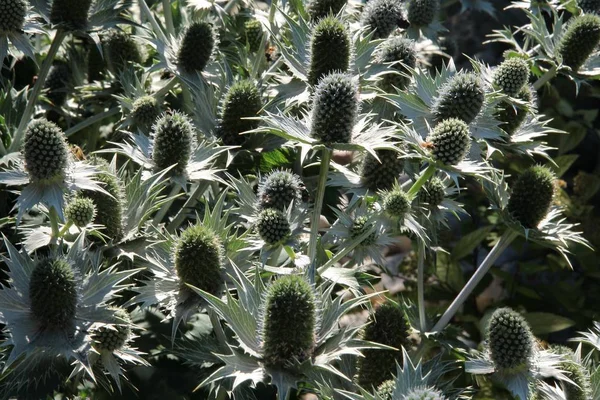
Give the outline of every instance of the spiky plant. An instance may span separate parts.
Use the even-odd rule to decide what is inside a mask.
[[[440,391],[432,388],[418,388],[420,389],[415,389],[406,395],[404,396],[402,400],[445,400],[446,398]]]
[[[359,104],[357,84],[351,76],[339,73],[332,73],[321,79],[315,90],[312,112],[311,124],[311,132],[313,137],[325,143],[349,143],[352,137],[353,128],[357,117]]]
[[[497,120],[501,122],[500,126],[504,131],[510,135],[516,132],[518,128],[522,125],[526,118],[528,113],[527,109],[523,106],[504,101],[497,106],[496,111],[494,115]],[[520,100],[527,103],[532,107],[534,99],[533,91],[529,85],[524,85],[515,97]]]
[[[390,302],[386,302],[380,306],[371,315],[369,319],[370,324],[365,328],[363,336],[364,340],[372,341],[396,348],[397,350],[368,350],[364,351],[364,357],[359,359],[357,380],[358,384],[365,388],[377,387],[386,380],[391,378],[396,369],[396,363],[401,361],[402,352],[401,351],[402,347],[408,343],[408,337],[410,328],[403,309],[397,304]]]
[[[350,65],[351,45],[350,37],[346,27],[342,21],[331,15],[319,20],[314,28],[311,38],[310,45],[310,62],[308,76],[308,82],[312,85],[317,85],[322,78],[333,72],[343,73],[347,71]]]
[[[188,116],[178,111],[169,111],[162,114],[156,121],[152,128],[153,145],[152,152],[152,159],[157,169],[161,170],[174,165],[171,171],[175,174],[180,174],[184,173],[191,154],[193,144],[195,140],[195,130]]]
[[[261,211],[258,216],[256,222],[256,228],[261,238],[269,245],[274,246],[285,242],[289,237],[291,233],[290,224],[286,215],[280,210],[273,208],[268,208]]]
[[[367,154],[361,165],[360,175],[362,180],[367,187],[372,190],[386,190],[391,188],[398,179],[404,168],[404,161],[400,158],[400,154],[394,150],[376,150],[378,161],[372,154]]]
[[[242,80],[233,84],[227,92],[223,101],[220,124],[217,130],[217,134],[223,141],[226,145],[239,145],[245,143],[246,137],[240,133],[254,129],[259,125],[259,120],[244,119],[258,116],[263,106],[260,94],[256,85],[251,80]]]
[[[584,64],[600,42],[600,16],[593,14],[587,14],[573,18],[570,22],[557,45],[556,50],[565,65],[569,66],[573,71],[577,71]]]
[[[395,189],[384,194],[383,201],[383,208],[386,213],[391,216],[395,218],[403,218],[407,213],[410,209],[411,202],[408,194],[398,187],[394,188]]]
[[[373,0],[368,2],[365,6],[361,16],[361,25],[367,27],[369,31],[374,31],[373,35],[373,39],[386,38],[397,28],[407,26],[406,18],[404,14],[403,4],[401,0]]]
[[[376,392],[377,396],[382,400],[393,400],[393,395],[395,388],[395,381],[392,379],[388,379],[390,380],[385,381],[378,386]]]
[[[60,25],[71,30],[80,30],[86,28],[88,23],[89,13],[92,2],[92,0],[53,0],[50,11],[50,21],[54,24]]]
[[[216,42],[215,35],[212,25],[208,22],[204,21],[199,21],[191,24],[186,28],[181,39],[181,43],[177,57],[177,63],[185,72],[189,73],[202,72],[210,60],[214,50]]]
[[[523,59],[518,57],[514,57],[503,61],[494,73],[493,80],[494,85],[500,89],[506,95],[515,97],[520,93],[524,86],[528,82],[529,76],[529,64]]]
[[[436,18],[439,8],[439,0],[409,0],[407,8],[407,19],[411,26],[421,27],[430,25]]]
[[[28,126],[26,132],[22,151],[25,163],[25,168],[29,176],[32,181],[52,182],[64,180],[66,174],[66,170],[70,154],[64,133],[57,125],[44,119],[39,119],[31,122]]]
[[[270,173],[263,178],[259,184],[257,196],[260,208],[274,208],[282,211],[286,208],[293,202],[296,204],[302,199],[302,193],[303,185],[299,176],[291,172],[284,170],[277,170]]]
[[[98,352],[112,352],[116,350],[120,350],[124,346],[131,336],[132,332],[131,327],[132,322],[129,313],[125,309],[117,307],[112,307],[110,308],[117,320],[116,324],[112,326],[102,326],[92,330],[91,335],[92,345]]]
[[[436,125],[428,139],[432,145],[432,154],[435,160],[447,165],[455,165],[461,162],[467,156],[470,146],[471,140],[468,127],[462,120],[453,118],[443,120]]]
[[[438,121],[453,118],[460,119],[469,125],[477,116],[483,107],[485,100],[485,92],[482,79],[477,74],[470,72],[460,72],[455,75],[446,82],[442,87],[433,106],[433,113]]]
[[[533,166],[522,173],[512,187],[512,191],[509,200],[507,208],[513,217],[526,228],[536,228],[548,213],[551,205],[555,189],[554,182],[555,178],[551,171],[547,168],[542,166]]]
[[[306,8],[312,21],[315,21],[321,18],[323,18],[329,15],[337,15],[343,7],[343,6],[347,4],[347,0],[309,0]]]
[[[415,50],[414,41],[400,36],[393,36],[385,40],[375,55],[375,62],[380,64],[385,63],[394,63],[392,69],[400,74],[385,74],[382,81],[382,88],[387,91],[391,91],[395,87],[401,90],[405,89],[410,82],[410,72],[409,68],[415,68],[417,55]]]
[[[75,226],[80,227],[84,227],[91,223],[94,219],[96,212],[96,208],[92,199],[85,197],[79,197],[72,200],[67,206],[65,210],[65,217],[68,222],[72,222]]]
[[[255,18],[247,20],[244,24],[244,30],[245,38],[251,52],[255,52],[258,51],[262,42],[263,35],[264,35],[261,23]]]
[[[22,30],[25,20],[28,5],[26,0],[0,0],[0,33],[17,32]]]
[[[359,237],[372,227],[372,223],[368,223],[368,216],[360,216],[354,219],[353,224],[350,230],[350,238],[355,239]],[[369,246],[373,244],[377,241],[378,236],[377,232],[373,232],[366,237],[366,238],[362,240],[361,245],[365,246]]]
[[[437,177],[433,177],[423,185],[423,187],[419,190],[418,195],[419,202],[427,204],[430,208],[434,208],[440,205],[443,201],[445,197],[445,186],[442,180]]]
[[[565,382],[564,387],[567,400],[589,400],[592,396],[592,387],[590,374],[584,366],[577,360],[573,350],[565,346],[554,345],[549,349],[554,353],[560,355],[563,359],[559,367],[564,371],[568,373],[569,377],[573,383]]]
[[[134,39],[133,36],[123,31],[115,29],[111,29],[104,33],[103,33],[101,38],[106,62],[113,73],[117,74],[123,70],[129,63],[142,63],[142,55],[139,46]]]
[[[68,93],[68,87],[71,77],[72,72],[68,64],[59,60],[51,67],[44,85],[44,87],[47,91],[45,96],[57,107],[63,106],[66,101]]]
[[[156,120],[160,114],[160,108],[155,98],[148,95],[140,97],[133,102],[131,113],[134,123],[141,129],[149,129]]]

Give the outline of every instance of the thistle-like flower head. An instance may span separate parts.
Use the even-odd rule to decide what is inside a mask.
[[[269,245],[275,246],[284,242],[288,239],[291,234],[290,224],[285,214],[280,210],[273,208],[268,208],[261,211],[258,216],[256,222],[256,227],[261,238]]]
[[[101,36],[104,53],[109,67],[115,74],[122,70],[128,63],[142,63],[142,55],[139,47],[131,35],[123,31],[115,29],[111,29],[104,33]]]
[[[312,21],[315,21],[329,15],[337,15],[342,8],[347,2],[347,0],[309,0],[307,7],[307,10]]]
[[[146,129],[151,126],[156,120],[160,113],[160,108],[156,100],[153,96],[142,96],[134,101],[132,106],[131,115],[134,123],[140,128]]]
[[[433,130],[429,139],[432,144],[432,154],[435,160],[447,165],[455,165],[461,162],[467,156],[470,146],[470,136],[468,126],[462,120],[453,118],[440,121]]]
[[[500,127],[507,133],[511,135],[517,131],[517,130],[525,120],[527,116],[527,110],[522,106],[504,101],[497,106],[496,111],[494,115],[497,120],[501,122]],[[529,85],[524,85],[520,90],[515,97],[520,100],[532,104],[534,100],[533,91]]]
[[[191,23],[186,29],[181,40],[181,45],[177,57],[179,66],[185,71],[189,73],[202,72],[209,62],[215,47],[215,34],[212,25],[205,21]]]
[[[228,145],[240,145],[246,140],[245,136],[240,133],[254,129],[258,126],[259,122],[258,120],[241,119],[257,116],[262,108],[262,103],[261,96],[255,84],[249,80],[243,80],[233,84],[226,93],[223,103],[221,120],[220,125],[217,131],[217,135]]]
[[[19,32],[22,30],[25,20],[27,8],[27,4],[26,0],[0,0],[0,33]]]
[[[407,24],[401,0],[371,0],[366,4],[361,16],[361,25],[367,27],[374,32],[373,39],[385,38],[389,36],[397,27],[406,27]]]
[[[487,330],[490,356],[497,370],[506,371],[516,371],[527,368],[531,357],[534,351],[534,338],[528,324],[521,315],[509,308],[499,308],[491,316]]]
[[[261,23],[255,18],[247,20],[244,24],[244,32],[247,43],[251,52],[255,52],[259,50],[263,35],[263,31]]]
[[[26,171],[28,172],[31,181],[51,182],[60,181],[64,179],[70,155],[65,136],[63,131],[55,124],[45,119],[39,119],[31,122],[27,128],[24,141],[23,150]]]
[[[392,379],[388,379],[390,380],[385,381],[380,385],[377,388],[376,393],[378,397],[382,400],[393,400],[393,396],[395,389],[396,385],[394,380]]]
[[[514,57],[508,59],[501,63],[494,73],[493,80],[494,85],[498,87],[503,93],[509,96],[517,96],[528,81],[529,77],[529,67],[527,63],[524,59],[518,57]]]
[[[174,164],[177,165],[171,170],[175,174],[182,174],[185,170],[191,154],[191,149],[194,142],[195,136],[194,128],[188,116],[177,111],[170,111],[162,114],[157,120],[152,129],[153,140],[152,158],[156,166],[160,170],[164,169]]]
[[[327,75],[334,72],[345,73],[348,69],[350,64],[351,46],[350,37],[346,27],[342,21],[333,16],[328,16],[319,20],[314,28],[310,44],[311,53],[308,80],[311,85],[317,85],[320,80]]]
[[[513,186],[507,207],[512,216],[526,228],[536,228],[541,221],[545,218],[548,213],[551,206],[555,188],[554,183],[555,178],[551,171],[547,168],[542,166],[533,166],[521,174]]]
[[[437,120],[440,121],[450,118],[458,118],[468,124],[472,122],[477,116],[484,105],[485,97],[485,92],[482,79],[477,74],[469,72],[460,72],[455,75],[446,82],[441,88],[432,110]]]
[[[217,295],[222,287],[223,283],[221,272],[223,266],[224,254],[223,244],[218,236],[209,228],[203,225],[199,224],[185,229],[175,247],[174,253],[175,267],[177,274],[180,279],[182,288],[186,288],[185,284],[187,283],[213,295]]]
[[[362,180],[369,189],[374,190],[383,190],[390,189],[396,182],[404,167],[404,161],[400,158],[400,154],[396,151],[392,150],[377,150],[376,153],[379,159],[378,161],[372,154],[367,154],[361,166],[360,175]]]
[[[357,84],[351,76],[344,74],[336,73],[332,73],[321,79],[315,90],[312,113],[312,123],[311,130],[314,137],[325,143],[349,143],[352,137],[353,128],[357,117],[359,104]]]
[[[408,4],[407,11],[407,18],[411,26],[421,27],[430,25],[434,20],[436,16],[439,9],[439,0],[410,0]]]
[[[437,177],[433,177],[422,186],[418,193],[419,202],[428,204],[429,208],[434,208],[440,205],[443,201],[445,197],[445,186],[442,180]]]
[[[262,336],[263,340],[263,359],[266,366],[280,368],[285,366],[296,360],[301,362],[311,357],[315,344],[316,314],[316,303],[313,289],[303,277],[296,275],[288,275],[278,279],[268,288],[264,307]]]
[[[68,64],[62,61],[57,61],[51,67],[46,80],[44,83],[44,87],[46,90],[46,97],[57,107],[61,107],[65,102],[67,98],[68,90],[67,86],[70,81],[72,73]]]
[[[354,219],[353,224],[350,230],[350,238],[355,239],[359,237],[368,230],[372,228],[372,224],[368,222],[368,216],[364,215],[358,217]],[[371,232],[361,243],[361,245],[366,246],[372,245],[376,242],[378,237],[377,232]]]
[[[382,63],[401,62],[393,65],[393,69],[404,74],[409,74],[407,67],[411,68],[415,68],[417,55],[415,48],[414,41],[400,36],[392,36],[383,42],[375,57],[375,63]],[[383,78],[382,84],[384,90],[388,91],[395,87],[402,90],[410,83],[410,77],[396,74],[386,74]]]
[[[564,64],[570,67],[573,71],[577,71],[581,67],[596,48],[600,42],[600,16],[593,14],[586,14],[581,16],[575,17],[569,22],[567,27],[557,46],[557,52],[561,57]]]
[[[65,209],[64,213],[67,221],[71,222],[76,226],[81,228],[86,226],[92,222],[95,216],[96,212],[96,208],[92,199],[85,197],[77,197],[70,202]]]
[[[289,206],[291,202],[299,202],[302,197],[303,184],[299,177],[291,172],[283,170],[278,170],[270,173],[263,178],[258,188],[258,199],[260,208],[275,208],[282,211]]]
[[[445,400],[446,398],[439,390],[431,388],[418,388],[420,389],[415,389],[403,397],[402,400]]]
[[[406,192],[399,188],[395,188],[395,189],[386,193],[383,198],[383,208],[386,213],[391,216],[395,218],[403,218],[410,209],[410,199]]]
[[[104,351],[111,352],[119,350],[124,346],[131,336],[131,326],[132,322],[129,313],[125,309],[117,307],[112,307],[114,315],[119,321],[119,323],[112,326],[101,326],[91,332],[92,345],[96,350],[100,352]]]
[[[86,28],[88,23],[89,11],[93,0],[53,0],[52,3],[50,13],[50,21],[54,24],[60,25],[67,29],[74,30],[80,30]]]

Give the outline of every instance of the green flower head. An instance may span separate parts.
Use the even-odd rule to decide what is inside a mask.
[[[185,71],[189,73],[199,72],[203,71],[212,56],[216,41],[214,31],[211,24],[204,21],[195,22],[186,28],[185,32],[181,40],[181,46],[177,55],[178,61],[178,65]]]
[[[394,400],[393,396],[396,386],[395,380],[391,379],[386,381],[385,381],[380,385],[378,387],[376,391],[377,395],[379,396],[381,400]]]
[[[102,326],[96,329],[91,332],[92,345],[99,352],[103,351],[112,352],[116,350],[120,350],[124,346],[131,336],[131,318],[129,314],[124,308],[112,307],[113,312],[119,323],[109,327],[105,326]]]
[[[575,385],[566,382],[564,385],[567,400],[588,400],[592,398],[592,384],[590,378],[590,374],[584,366],[576,360],[573,350],[565,346],[553,345],[549,348],[551,352],[563,356],[564,361],[560,363],[560,369],[568,373],[568,376]]]
[[[65,209],[65,213],[66,220],[72,222],[76,226],[81,228],[86,226],[93,221],[96,212],[96,208],[92,199],[85,197],[77,197],[70,202]]]
[[[190,157],[193,143],[195,138],[195,133],[194,128],[188,116],[177,111],[170,111],[162,114],[157,120],[152,128],[153,142],[152,158],[157,168],[161,170],[170,166],[176,164],[171,171],[175,174],[182,174],[184,173]]]
[[[353,221],[353,225],[350,229],[350,235],[351,239],[355,239],[359,237],[363,234],[367,232],[373,225],[372,223],[368,223],[368,216],[359,216]],[[361,243],[361,245],[366,246],[372,245],[377,241],[378,235],[376,231],[374,231],[365,238]]]
[[[442,87],[437,98],[432,110],[437,120],[439,121],[451,118],[457,118],[469,124],[476,118],[483,106],[485,101],[485,92],[483,82],[479,76],[473,73],[460,72],[455,75],[447,82]]]
[[[60,107],[64,105],[67,99],[68,91],[68,85],[71,79],[71,70],[67,63],[60,61],[54,63],[50,69],[46,80],[44,83],[44,87],[46,90],[46,96],[56,107]]]
[[[256,223],[257,230],[261,238],[269,245],[277,245],[286,241],[291,234],[291,230],[289,222],[285,214],[280,210],[273,208],[268,208],[261,211],[258,216]]]
[[[410,199],[406,192],[398,188],[389,192],[387,192],[383,198],[383,208],[386,213],[391,216],[397,218],[403,218],[407,214],[410,209]]]
[[[101,38],[105,57],[109,67],[115,73],[122,71],[128,63],[140,63],[143,61],[141,52],[139,47],[132,35],[117,29],[112,29],[102,34]]]
[[[65,178],[70,155],[65,136],[62,130],[55,124],[45,119],[39,119],[31,122],[27,128],[25,135],[23,149],[23,155],[25,163],[25,167],[32,181],[52,182],[61,181]]]
[[[88,23],[89,11],[93,0],[53,0],[52,3],[50,13],[50,20],[53,24],[60,25],[69,30],[82,30],[86,28]]]
[[[203,225],[193,225],[184,230],[175,247],[174,253],[175,267],[177,274],[180,279],[182,288],[186,289],[186,283],[194,286],[204,291],[213,295],[218,295],[223,285],[223,280],[221,273],[223,267],[224,253],[224,248],[219,236],[209,228]]]
[[[435,160],[447,165],[455,165],[461,162],[467,156],[470,146],[470,136],[468,127],[461,119],[451,118],[442,121],[436,125],[428,140],[432,143],[432,154]]]
[[[134,101],[132,107],[131,114],[133,121],[137,127],[145,130],[149,127],[155,122],[158,117],[160,113],[160,108],[156,100],[153,96],[142,96]]]
[[[410,0],[408,4],[407,13],[408,20],[411,26],[421,27],[430,25],[434,20],[438,12],[439,8],[439,0]]]
[[[255,52],[258,51],[262,42],[263,34],[262,26],[260,22],[256,19],[250,19],[244,23],[244,30],[246,41],[248,45],[251,52]]]
[[[398,36],[393,36],[385,40],[381,46],[380,50],[376,53],[375,60],[378,64],[394,62],[400,62],[393,65],[392,68],[397,71],[404,74],[409,75],[411,71],[407,68],[414,68],[416,64],[417,55],[415,50],[414,41]],[[394,86],[401,90],[405,89],[410,82],[410,77],[396,74],[387,74],[383,76],[382,84],[382,88],[387,91],[391,91]]]
[[[33,271],[30,278],[29,289],[29,296],[32,314],[41,325],[56,328],[64,328],[68,327],[75,315],[78,300],[77,285],[74,272],[69,264],[64,259],[45,259],[38,262]]]
[[[312,21],[316,21],[329,15],[336,15],[339,13],[343,6],[347,4],[347,0],[309,0],[307,7],[308,12]]]
[[[368,188],[372,190],[381,190],[390,189],[396,183],[399,176],[402,172],[404,168],[404,161],[400,158],[400,154],[396,151],[392,150],[376,150],[379,161],[371,154],[367,154],[361,166],[360,175],[363,181]]]
[[[420,203],[426,203],[430,208],[434,208],[439,206],[443,201],[445,197],[445,186],[442,180],[437,177],[433,177],[423,185],[423,186],[419,191],[417,196]]]
[[[311,357],[315,344],[316,310],[316,302],[312,287],[303,277],[296,275],[289,275],[278,278],[268,289],[264,306],[262,335],[263,343],[263,359],[266,367],[284,368],[295,360],[302,362]]]
[[[527,110],[522,106],[504,101],[497,106],[494,116],[497,120],[501,122],[500,126],[504,131],[510,135],[516,132],[525,120],[527,116]],[[533,91],[529,85],[524,85],[516,96],[520,100],[532,104],[534,100]]]
[[[260,112],[263,106],[260,94],[255,84],[249,80],[243,80],[235,83],[230,87],[225,96],[222,109],[222,113],[220,125],[217,131],[218,136],[222,139],[224,144],[229,145],[242,145],[246,139],[245,135],[241,135],[241,133],[258,128],[259,120],[242,119],[245,118],[256,117]]]
[[[526,60],[519,58],[509,58],[500,64],[494,73],[493,82],[503,93],[509,96],[517,96],[528,81],[529,77],[529,67]]]
[[[600,16],[593,14],[587,14],[573,18],[570,20],[566,29],[557,46],[557,51],[562,59],[564,64],[570,67],[574,71],[579,70],[596,48],[600,42]]]
[[[315,90],[312,113],[312,136],[325,143],[349,143],[352,137],[352,131],[357,117],[359,104],[357,84],[351,76],[345,74],[333,73],[321,79]]]
[[[526,321],[521,315],[509,308],[499,308],[491,316],[487,330],[490,357],[497,370],[511,372],[515,372],[523,368],[527,368],[531,357],[534,351],[534,337]]]
[[[333,16],[328,16],[319,20],[314,28],[310,44],[311,53],[308,80],[311,85],[317,85],[320,80],[327,75],[334,72],[339,72],[343,73],[347,71],[350,65],[351,45],[350,37],[346,27],[343,22]]]
[[[402,2],[401,0],[370,0],[365,6],[361,18],[361,25],[366,27],[373,32],[374,30],[373,39],[387,38],[397,27],[407,27],[407,22],[404,13]]]
[[[511,215],[526,228],[536,228],[549,211],[552,201],[554,193],[554,182],[555,178],[551,171],[547,168],[542,166],[535,166],[528,169],[519,176],[512,189],[507,208]]]
[[[421,388],[419,389],[415,389],[408,393],[407,395],[403,396],[402,400],[446,400],[445,396],[439,391],[435,389],[429,388]]]
[[[25,20],[28,5],[25,0],[0,0],[0,33],[19,32],[22,30]]]
[[[303,184],[298,176],[288,171],[281,170],[271,172],[263,179],[258,188],[258,194],[259,204],[261,208],[275,208],[282,211],[289,206],[292,201],[299,202],[302,197]]]

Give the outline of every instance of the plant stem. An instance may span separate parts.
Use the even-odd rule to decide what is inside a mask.
[[[23,113],[14,137],[10,145],[9,150],[11,152],[17,151],[20,147],[23,135],[26,127],[31,120],[37,100],[41,91],[45,84],[45,82],[54,59],[62,43],[66,36],[66,32],[61,29],[58,29],[53,39],[47,55],[43,62],[25,109]]]
[[[168,33],[171,37],[175,37],[175,30],[174,26],[170,0],[162,0],[163,10],[165,20],[166,24],[166,28]]]
[[[542,88],[544,84],[548,82],[556,76],[557,70],[557,66],[554,66],[550,69],[541,77],[533,84],[533,86],[536,91]]]
[[[518,235],[518,234],[509,228],[501,237],[464,287],[434,327],[432,331],[434,332],[441,331],[450,321],[457,311],[462,305],[487,273],[496,260]]]
[[[72,225],[72,223],[71,221],[67,221],[63,227],[58,234],[59,237],[63,237],[64,235],[69,229]]]
[[[421,241],[418,246],[418,304],[420,327],[420,332],[423,333],[427,332],[427,326],[425,309],[424,288],[424,280],[425,258],[425,246]]]
[[[408,191],[407,194],[410,198],[414,198],[418,192],[421,187],[431,178],[435,172],[435,164],[430,164],[421,176],[417,180]]]
[[[51,243],[55,243],[56,240],[60,237],[59,224],[59,217],[57,212],[55,208],[52,206],[49,210],[49,216],[51,227]]]
[[[170,207],[175,199],[181,188],[178,184],[174,184],[172,189],[168,196],[171,199],[162,205],[160,210],[158,211],[153,220],[154,225],[158,225],[162,220],[167,213]]]
[[[186,201],[183,206],[178,212],[172,221],[168,224],[167,231],[171,232],[175,231],[184,220],[186,216],[185,211],[195,205],[197,201],[197,198],[205,192],[209,185],[208,181],[201,181]]]
[[[321,155],[321,160],[319,180],[317,188],[316,196],[313,213],[311,221],[311,228],[308,251],[308,256],[311,262],[311,276],[314,283],[316,263],[316,251],[319,229],[319,225],[326,185],[327,177],[329,169],[331,154],[331,150],[328,148],[323,148]]]

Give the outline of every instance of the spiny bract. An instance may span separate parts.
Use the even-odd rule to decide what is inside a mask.
[[[407,27],[407,22],[404,13],[402,2],[401,0],[370,0],[365,6],[361,16],[361,25],[367,27],[370,31],[374,31],[373,35],[373,39],[387,38],[397,27]]]
[[[344,23],[333,16],[329,16],[319,20],[312,34],[310,46],[311,52],[308,76],[308,80],[311,85],[316,85],[325,76],[334,72],[346,72],[350,64],[351,44],[349,34]]]
[[[472,122],[478,115],[485,101],[485,92],[483,82],[479,76],[474,73],[470,73],[460,72],[453,76],[449,81],[444,84],[440,90],[432,111],[438,121],[450,118],[458,118],[468,124]]]
[[[68,165],[70,154],[63,131],[55,124],[44,119],[39,119],[31,122],[27,128],[24,140],[23,151],[23,155],[25,163],[25,167],[32,181],[53,181],[63,180],[66,175],[66,169]]]
[[[139,46],[130,34],[116,29],[112,29],[102,34],[101,38],[105,57],[106,60],[113,73],[118,74],[129,63],[142,63],[142,55]]]
[[[143,96],[137,99],[133,103],[131,113],[132,118],[137,127],[144,130],[151,126],[156,120],[160,113],[160,109],[156,100],[153,96]]]
[[[387,91],[391,91],[395,87],[401,90],[405,89],[410,82],[410,70],[407,68],[414,68],[416,65],[416,53],[414,41],[400,36],[393,36],[384,41],[375,57],[375,62],[380,64],[385,63],[397,62],[390,68],[407,76],[396,74],[384,74],[382,81],[382,88]]]
[[[334,73],[323,77],[315,89],[312,113],[312,136],[324,143],[349,143],[352,137],[353,128],[357,117],[359,104],[357,84],[351,76],[344,74]]]
[[[212,26],[209,22],[201,21],[190,24],[186,29],[181,40],[181,45],[177,57],[179,66],[185,71],[189,73],[202,72],[210,60],[212,54],[215,46],[215,34]]]
[[[554,185],[555,178],[551,171],[547,168],[542,166],[533,166],[522,173],[512,187],[512,191],[509,200],[507,208],[511,215],[526,228],[536,228],[538,225],[547,214],[551,206],[555,188]]]
[[[521,315],[509,308],[499,308],[491,316],[487,330],[489,350],[491,359],[498,370],[510,372],[527,367],[534,350],[534,338],[526,321]]]
[[[524,85],[528,82],[529,76],[529,67],[527,63],[523,58],[510,58],[501,63],[494,73],[493,82],[503,93],[509,96],[516,96],[522,89]]]
[[[24,0],[0,0],[0,33],[5,32],[19,32],[22,30],[26,15],[27,7],[27,2]]]
[[[439,177],[433,177],[424,184],[421,188],[418,193],[418,198],[419,202],[427,204],[430,208],[434,208],[439,206],[443,201],[445,197],[445,186],[443,182]]]
[[[59,107],[63,106],[66,101],[68,93],[68,85],[70,81],[72,73],[68,64],[62,61],[57,61],[50,69],[46,80],[43,87],[46,89],[46,97],[51,101],[54,106]]]
[[[516,132],[525,120],[528,112],[524,106],[514,104],[504,101],[497,106],[494,116],[497,120],[501,122],[500,126],[504,131],[510,135]],[[532,89],[529,85],[524,85],[516,96],[516,98],[530,104],[530,107],[534,107],[533,103],[534,97]]]
[[[93,221],[96,211],[94,203],[92,199],[85,197],[77,197],[70,202],[65,209],[65,214],[66,220],[72,222],[75,226],[80,227],[84,227]]]
[[[291,234],[290,224],[286,216],[282,211],[272,208],[267,208],[260,212],[257,219],[256,224],[260,237],[269,245],[277,245],[286,241]]]
[[[257,116],[262,108],[262,103],[261,96],[255,84],[249,80],[243,80],[233,84],[226,93],[223,104],[222,115],[219,128],[217,130],[217,135],[222,139],[224,144],[229,145],[240,145],[246,140],[246,136],[239,134],[256,128],[260,124],[258,120],[243,119]]]
[[[383,208],[387,214],[393,217],[399,218],[403,218],[410,209],[410,200],[406,192],[400,189],[397,189],[390,192],[386,193],[383,199]]]
[[[378,396],[379,396],[381,400],[394,400],[393,397],[394,392],[396,387],[396,382],[392,379],[385,381],[378,387],[376,392]]]
[[[89,11],[93,0],[53,0],[52,3],[50,13],[50,21],[54,24],[61,25],[65,28],[73,30],[80,30],[85,29],[88,23]]]
[[[187,283],[213,295],[218,295],[223,283],[223,279],[221,275],[221,270],[223,265],[224,249],[221,241],[217,234],[207,227],[199,224],[191,226],[184,230],[175,247],[174,253],[175,269],[180,280],[182,288],[186,288],[185,284]]]
[[[120,321],[109,327],[105,326],[99,327],[91,332],[91,338],[93,346],[97,351],[105,351],[112,352],[116,350],[120,350],[126,343],[129,339],[131,335],[131,318],[128,312],[122,308],[112,307],[114,314]]]
[[[379,161],[372,154],[367,154],[361,166],[360,175],[363,181],[368,188],[374,190],[379,190],[390,189],[398,179],[404,168],[404,163],[397,151],[391,150],[376,150]]]
[[[430,25],[434,20],[437,14],[439,7],[439,0],[410,0],[408,4],[407,11],[407,18],[411,26],[421,27]]]
[[[435,160],[447,165],[455,165],[461,162],[467,156],[470,146],[470,136],[468,127],[461,119],[451,118],[442,121],[435,126],[429,139],[433,146],[432,153]]]
[[[258,194],[259,204],[261,208],[275,208],[282,211],[289,206],[292,201],[299,202],[302,197],[302,191],[303,185],[298,175],[284,170],[274,171],[265,176],[258,188]]]
[[[170,111],[162,114],[157,120],[152,129],[153,141],[152,158],[157,168],[161,170],[175,164],[171,171],[173,174],[183,174],[185,170],[191,154],[191,150],[195,137],[195,130],[188,116],[177,111]]]
[[[593,14],[588,14],[576,17],[569,21],[566,29],[557,46],[557,51],[562,59],[564,64],[570,67],[575,71],[579,70],[596,48],[600,42],[600,16]]]
[[[43,326],[58,328],[68,328],[70,323],[75,316],[77,304],[77,285],[74,272],[69,264],[64,259],[44,259],[38,262],[31,274],[29,286],[29,298],[31,306],[31,311],[36,320]]]
[[[337,15],[342,8],[347,2],[347,0],[309,0],[307,7],[307,10],[311,19],[311,20],[315,21],[321,18],[325,17],[329,15]]]
[[[368,216],[359,216],[353,221],[353,225],[350,229],[350,235],[351,239],[355,239],[359,237],[363,234],[370,230],[373,225],[372,223],[367,223],[368,219]],[[372,245],[377,241],[378,235],[376,231],[374,231],[361,241],[361,245],[366,246]]]
[[[263,32],[261,23],[256,19],[249,19],[244,24],[244,32],[247,43],[251,52],[255,52],[258,51],[262,42]]]
[[[280,368],[290,364],[296,360],[302,362],[311,357],[315,342],[316,310],[315,296],[312,288],[303,277],[296,275],[289,275],[278,278],[268,289],[264,307],[262,336],[263,342],[263,359],[266,366]]]
[[[407,344],[410,327],[405,316],[404,311],[399,305],[390,302],[382,304],[370,317],[369,320],[370,324],[364,329],[363,339],[400,349]],[[392,378],[392,374],[396,371],[396,361],[400,362],[402,354],[400,350],[390,350],[368,349],[363,351],[364,357],[358,358],[358,373],[357,382],[364,388],[376,387],[386,380]]]
[[[420,389],[415,389],[410,392],[402,397],[402,400],[445,400],[444,395],[439,391],[435,389],[429,388],[418,388]]]

